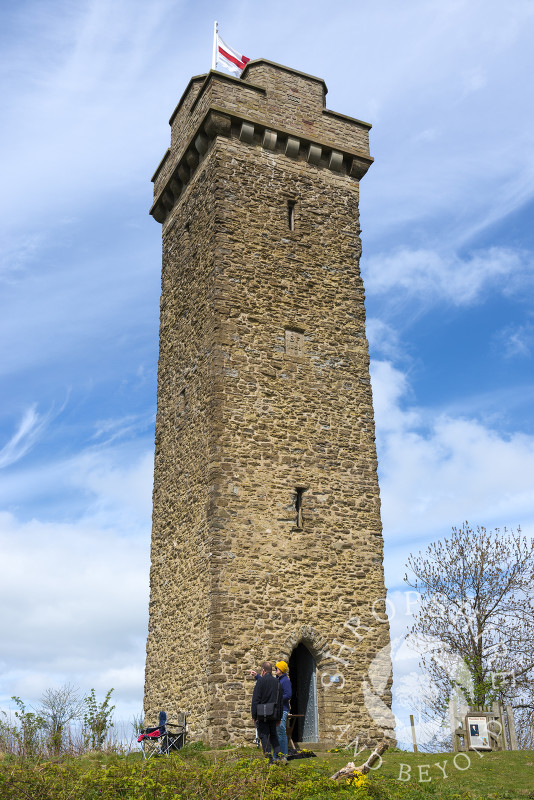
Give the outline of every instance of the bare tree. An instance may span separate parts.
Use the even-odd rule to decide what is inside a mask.
[[[534,703],[531,693],[530,698],[531,702],[525,702],[526,698],[524,697],[525,691],[522,696],[515,697],[512,702],[514,713],[516,733],[519,749],[534,750]]]
[[[62,748],[65,726],[82,716],[84,705],[78,694],[79,689],[70,684],[66,684],[59,689],[47,689],[40,698],[39,714],[46,720],[46,726],[49,733],[50,746],[54,754],[59,754]]]
[[[473,529],[466,523],[459,529],[453,528],[450,538],[432,543],[423,554],[411,555],[407,563],[405,582],[419,592],[421,601],[409,636],[421,654],[422,665],[439,689],[435,707],[441,711],[454,690],[460,690],[469,705],[485,705],[497,698],[506,699],[517,706],[534,697],[534,543],[523,536],[520,529],[487,531],[483,526]]]

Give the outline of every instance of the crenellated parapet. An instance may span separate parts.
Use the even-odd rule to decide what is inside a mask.
[[[206,75],[193,78],[171,118],[171,144],[154,175],[154,202],[149,212],[160,223],[164,222],[217,137],[234,138],[247,145],[259,147],[305,162],[317,168],[327,169],[360,181],[374,160],[369,156],[368,138],[369,124],[324,108],[325,85],[322,80],[263,60],[248,63],[240,79],[212,71]]]

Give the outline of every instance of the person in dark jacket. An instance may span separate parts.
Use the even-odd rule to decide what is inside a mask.
[[[272,666],[271,662],[266,661],[262,663],[260,676],[257,678],[252,697],[251,711],[252,717],[255,720],[264,755],[269,759],[269,763],[274,763],[273,757],[283,763],[287,761],[282,753],[277,734],[277,726],[282,716],[283,695],[279,680],[272,675]],[[258,714],[258,707],[264,704],[273,704],[274,709],[272,717],[267,719]]]
[[[276,663],[276,667],[275,674],[278,679],[282,689],[283,699],[283,711],[279,728],[277,732],[282,753],[287,759],[288,753],[287,724],[287,719],[290,709],[290,700],[292,696],[292,688],[288,673],[288,664],[282,660]]]

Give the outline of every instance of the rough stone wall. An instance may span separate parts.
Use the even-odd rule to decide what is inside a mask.
[[[250,740],[253,734],[249,711],[253,683],[246,674],[265,658],[289,660],[292,648],[302,640],[316,660],[319,731],[322,741],[372,740],[381,735],[381,726],[369,715],[369,666],[389,641],[389,627],[376,621],[385,597],[379,496],[363,288],[359,267],[358,181],[348,175],[231,137],[216,137],[163,225],[163,266],[149,634],[147,654],[145,709],[148,723],[164,707],[170,717],[179,710],[189,711],[191,733],[213,742]],[[390,705],[388,654],[374,671],[383,674],[381,699]],[[323,112],[315,82],[312,95],[301,98],[317,116]],[[297,520],[296,489],[302,493],[302,517]],[[294,205],[294,231],[290,225],[288,201]],[[278,71],[276,86],[292,76]],[[306,82],[296,77],[301,95],[306,93]]]
[[[163,264],[160,312],[160,342],[153,506],[149,625],[145,703],[148,724],[157,724],[158,710],[166,709],[170,717],[184,708],[181,700],[187,696],[187,708],[195,708],[194,727],[200,732],[206,730],[210,691],[205,679],[208,673],[210,652],[210,628],[206,621],[210,606],[210,586],[208,516],[207,500],[212,482],[210,448],[213,435],[213,331],[214,327],[212,274],[214,261],[214,195],[210,191],[203,195],[192,184],[184,194],[181,213],[165,229],[163,239]],[[198,177],[198,183],[214,184],[213,162],[207,161]]]

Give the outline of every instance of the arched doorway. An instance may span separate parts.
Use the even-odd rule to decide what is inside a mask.
[[[290,707],[292,714],[298,715],[293,730],[293,742],[318,742],[318,734],[317,691],[316,666],[315,660],[306,646],[301,642],[293,649],[289,661],[289,673],[292,686],[292,697]]]

